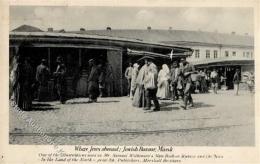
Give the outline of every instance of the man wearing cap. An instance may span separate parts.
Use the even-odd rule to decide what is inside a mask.
[[[195,69],[193,65],[188,62],[187,62],[185,58],[183,58],[182,57],[181,62],[182,65],[180,71],[181,69],[181,75],[183,76],[184,82],[184,106],[182,106],[186,111],[187,107],[188,101],[190,104],[192,108],[194,104],[193,105],[193,100],[191,95],[191,91],[192,83],[191,74],[195,73]]]
[[[178,101],[178,96],[177,89],[178,79],[180,74],[180,70],[178,66],[178,63],[175,61],[174,60],[170,73],[171,87],[172,97],[172,101],[176,100],[177,99]]]
[[[48,94],[48,87],[49,73],[50,75],[49,69],[46,65],[46,61],[47,60],[43,59],[41,60],[41,64],[37,66],[36,75],[36,80],[39,87],[38,88],[38,93],[37,98],[38,96],[38,101],[42,101],[46,100],[46,98]]]
[[[96,64],[95,60],[94,59],[90,59],[89,61],[89,65],[91,70],[88,78],[88,87],[89,99],[89,103],[97,102],[97,98],[99,95],[99,83],[100,73],[100,69]]]
[[[158,100],[156,96],[157,90],[157,86],[158,72],[157,67],[153,62],[154,58],[150,57],[143,57],[143,61],[144,59],[146,66],[147,64],[147,68],[144,74],[144,79],[145,97],[146,105],[147,107],[143,109],[146,110],[150,110],[151,106],[151,100],[153,100],[155,107],[153,110],[154,111],[160,111],[160,108]]]

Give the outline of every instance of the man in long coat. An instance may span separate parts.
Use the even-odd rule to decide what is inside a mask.
[[[177,90],[178,81],[180,73],[180,70],[178,66],[178,64],[176,61],[174,62],[173,63],[170,73],[171,89],[172,95],[172,101],[176,100],[177,99],[178,101],[179,96]]]
[[[184,79],[184,106],[182,106],[186,111],[188,103],[189,102],[191,106],[192,108],[194,104],[193,105],[193,100],[191,95],[192,83],[191,74],[195,73],[195,69],[193,65],[188,62],[187,62],[185,58],[182,58],[181,61],[182,65],[181,72]]]
[[[49,74],[49,70],[47,66],[46,65],[46,60],[44,59],[42,59],[41,64],[37,67],[36,76],[36,80],[39,86],[38,89],[38,101],[42,101],[46,100],[46,98],[48,94],[48,86]]]
[[[91,69],[88,80],[88,87],[89,99],[89,103],[96,102],[97,102],[97,98],[99,95],[99,83],[100,69],[96,64],[95,60],[94,59],[90,59],[89,61],[89,65]]]
[[[56,78],[56,86],[60,102],[63,104],[65,104],[66,100],[66,68],[64,62],[63,64],[63,59],[60,57],[58,57],[56,62],[58,63],[57,68],[55,73],[54,71],[54,75]]]
[[[145,72],[144,79],[145,97],[147,107],[144,108],[144,110],[150,110],[151,106],[151,100],[153,100],[155,108],[154,107],[153,111],[160,111],[160,106],[158,100],[156,96],[157,90],[157,86],[158,72],[157,67],[153,62],[154,58],[145,56],[145,57],[142,58],[144,59],[147,66],[147,68]]]

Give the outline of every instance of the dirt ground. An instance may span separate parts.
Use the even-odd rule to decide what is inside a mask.
[[[239,96],[235,96],[233,91],[219,91],[218,94],[209,93],[205,94],[193,94],[195,107],[188,110],[182,110],[180,106],[182,102],[181,100],[173,102],[169,100],[160,101],[161,111],[157,112],[148,112],[141,109],[132,107],[130,97],[120,97],[102,98],[98,99],[98,103],[89,104],[87,98],[70,99],[65,105],[58,102],[43,102],[45,103],[34,102],[34,109],[31,111],[20,113],[13,109],[10,109],[10,144],[50,144],[50,140],[46,140],[47,135],[55,144],[68,145],[157,145],[193,146],[252,146],[255,144],[254,109],[254,95],[242,90]]]

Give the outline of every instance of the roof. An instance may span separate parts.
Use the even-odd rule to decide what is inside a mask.
[[[244,59],[228,58],[220,58],[219,59],[215,59],[207,60],[209,59],[205,60],[197,61],[190,62],[194,65],[198,67],[205,67],[216,66],[220,66],[237,65],[252,65],[254,64],[254,60],[252,59]]]
[[[98,35],[114,37],[120,38],[131,39],[148,42],[157,42],[176,45],[184,45],[211,44],[223,46],[250,46],[250,47],[254,46],[254,39],[252,36],[246,35],[228,34],[213,32],[194,31],[182,30],[168,30],[152,29],[148,30],[132,29],[113,29],[109,30],[92,30],[70,31],[61,31],[61,30],[53,32],[73,33],[77,34]],[[13,30],[13,31],[28,32],[41,32],[42,30],[36,27],[31,26],[27,25],[23,25]]]
[[[173,49],[175,53],[180,53],[183,55],[190,55],[193,51],[192,49],[181,46],[176,46],[169,44],[160,43],[143,41],[137,40],[136,39],[122,38],[110,36],[94,35],[82,34],[66,33],[44,32],[10,32],[9,35],[10,43],[12,44],[16,42],[23,42],[28,41],[32,43],[33,45],[40,44],[40,47],[44,45],[49,46],[57,45],[59,46],[64,44],[68,46],[76,47],[81,46],[81,47],[94,46],[101,46],[110,48],[113,47],[117,47],[134,48],[138,50],[143,49],[148,50],[152,52],[159,53],[169,56],[169,54]]]
[[[11,30],[14,32],[44,32],[42,30],[36,27],[28,25],[21,25],[23,26],[19,26],[18,28]]]
[[[113,30],[97,30],[75,31],[69,31],[72,33],[101,35],[111,36],[115,36],[119,37],[136,39],[140,40],[158,42],[170,44],[177,44],[181,43],[182,45],[185,43],[200,43],[224,45],[245,46],[254,46],[254,38],[251,36],[246,35],[228,34],[213,32],[192,31],[182,30],[152,30],[154,29],[148,30],[127,29],[125,30],[115,30],[111,29]]]

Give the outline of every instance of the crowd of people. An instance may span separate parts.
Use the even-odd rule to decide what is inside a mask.
[[[160,110],[160,106],[158,100],[170,99],[173,101],[177,100],[181,98],[183,101],[182,109],[187,109],[188,105],[193,108],[194,104],[191,94],[199,92],[200,93],[208,93],[210,89],[212,89],[212,93],[217,94],[221,86],[225,86],[226,79],[222,74],[221,76],[215,67],[212,71],[205,69],[196,71],[194,67],[191,63],[187,62],[185,58],[182,58],[179,63],[177,61],[173,61],[169,68],[167,64],[163,64],[161,69],[158,73],[157,67],[154,63],[154,58],[145,56],[132,65],[132,63],[130,63],[128,68],[126,69],[125,76],[128,82],[128,87],[129,95],[132,101],[133,106],[137,107],[144,108],[144,110],[151,110],[151,100],[153,100],[155,108],[152,110],[156,111]],[[242,82],[240,70],[237,68],[233,77],[233,83],[235,95],[238,95],[239,91],[239,87]],[[247,78],[246,82],[251,93],[254,85],[253,76],[252,72]],[[140,61],[144,61],[144,63],[141,67],[138,63],[143,63]]]
[[[192,82],[191,75],[196,73],[194,66],[188,62],[187,62],[185,58],[181,58],[180,63],[174,62],[173,61],[171,69],[165,64],[162,65],[162,68],[159,72],[157,67],[154,63],[154,58],[146,56],[138,60],[140,64],[143,60],[144,63],[139,70],[139,66],[140,67],[138,63],[135,63],[132,68],[132,64],[130,63],[128,68],[126,69],[125,76],[128,80],[129,90],[129,94],[133,102],[132,101],[133,106],[142,108],[145,110],[151,110],[151,101],[153,101],[154,107],[153,111],[159,111],[160,107],[158,99],[170,99],[174,101],[179,99],[179,97],[182,97],[184,103],[181,107],[184,109],[187,109],[188,105],[193,106],[193,100],[191,95],[192,87]],[[131,74],[130,76],[129,71]]]
[[[62,57],[60,56],[56,58],[57,68],[52,74],[46,63],[46,59],[42,59],[40,65],[37,66],[36,71],[36,76],[35,76],[33,68],[30,63],[30,58],[26,57],[20,57],[19,55],[14,57],[11,70],[10,79],[10,97],[21,110],[30,110],[32,107],[32,100],[34,99],[34,95],[36,92],[36,100],[40,102],[47,100],[49,92],[48,87],[49,87],[48,83],[51,76],[54,77],[55,89],[59,100],[61,104],[65,104],[67,99],[66,95],[67,93],[66,73],[67,71],[65,64]],[[110,95],[113,90],[113,86],[109,80],[112,75],[112,67],[108,64],[105,65],[109,67],[104,68],[102,65],[98,65],[95,59],[90,59],[88,62],[90,69],[89,74],[87,77],[87,91],[89,98],[89,103],[97,102],[97,97],[104,95],[104,87],[108,90],[107,94]],[[81,81],[78,81],[79,86]]]
[[[26,57],[20,57],[19,55],[14,57],[12,65],[11,73],[10,78],[10,91],[11,98],[15,103],[21,110],[30,110],[32,107],[32,101],[34,97],[35,91],[38,95],[36,96],[38,101],[45,101],[48,94],[48,81],[50,77],[50,71],[46,64],[46,60],[42,58],[40,65],[37,66],[36,72],[36,76],[35,76],[33,68],[30,63],[30,58]],[[61,103],[66,103],[66,84],[65,80],[66,68],[62,58],[58,57],[56,61],[57,63],[57,68],[55,72],[52,73],[55,78],[56,82],[56,87],[59,98]]]
[[[154,107],[154,111],[160,111],[160,105],[158,100],[170,99],[173,101],[181,99],[183,100],[182,108],[185,109],[194,105],[191,94],[195,92],[207,93],[210,87],[216,95],[220,85],[225,81],[225,77],[219,75],[218,71],[214,69],[210,72],[206,69],[196,71],[194,67],[191,63],[187,62],[185,58],[181,58],[179,62],[175,61],[171,63],[170,67],[166,64],[162,64],[160,71],[154,62],[154,57],[144,56],[135,63],[133,65],[131,62],[125,72],[125,77],[128,83],[128,94],[132,101],[133,106],[137,107],[141,107],[145,110],[151,110],[151,101],[153,101]],[[31,66],[29,57],[20,57],[19,55],[14,57],[11,64],[10,79],[10,91],[11,98],[20,109],[25,110],[30,110],[32,106],[32,101],[35,96],[37,101],[46,101],[49,93],[49,81],[52,76],[54,79],[54,85],[59,101],[63,104],[65,104],[67,99],[66,95],[67,93],[66,74],[67,70],[62,57],[58,56],[56,60],[57,66],[55,71],[51,73],[46,60],[42,59],[35,72]],[[83,69],[75,74],[73,85],[74,92],[89,97],[89,103],[93,103],[97,102],[98,97],[109,96],[107,97],[114,96],[114,78],[112,66],[107,62],[104,64],[100,64],[94,59],[90,59],[88,62],[89,70]],[[235,94],[238,95],[241,79],[240,70],[236,69],[233,79]],[[251,74],[248,77],[248,86],[250,90],[253,90],[254,83]]]

